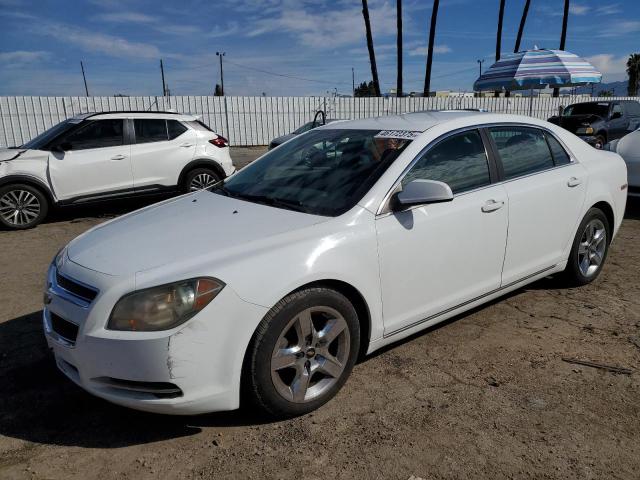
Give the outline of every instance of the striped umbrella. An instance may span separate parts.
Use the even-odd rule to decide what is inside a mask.
[[[494,64],[475,81],[473,89],[477,91],[490,90],[497,90],[540,89],[548,87],[565,87],[582,85],[601,82],[602,74],[594,68],[591,64],[575,54],[561,50],[536,49],[506,55]]]

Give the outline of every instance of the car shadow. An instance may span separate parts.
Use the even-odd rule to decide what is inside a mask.
[[[632,197],[628,196],[627,199],[627,203],[625,212],[624,217],[625,219],[640,220],[640,197]]]

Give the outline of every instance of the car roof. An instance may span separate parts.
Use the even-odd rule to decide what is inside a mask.
[[[133,118],[168,119],[172,119],[184,121],[192,121],[197,120],[199,116],[191,114],[186,114],[167,111],[112,111],[110,112],[93,112],[77,115],[73,118],[78,120],[93,119],[97,120],[102,119],[127,118]]]
[[[340,129],[384,130],[401,130],[418,131],[423,132],[436,125],[449,121],[463,118],[481,116],[487,114],[485,112],[461,110],[449,110],[445,111],[426,111],[368,118],[353,120],[342,121],[338,124]],[[318,128],[336,128],[338,125],[324,125]]]

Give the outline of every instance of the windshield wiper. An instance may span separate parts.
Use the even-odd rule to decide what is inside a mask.
[[[263,195],[255,195],[235,193],[232,195],[236,198],[267,205],[279,208],[283,208],[304,213],[308,213],[308,210],[300,202],[270,197]]]

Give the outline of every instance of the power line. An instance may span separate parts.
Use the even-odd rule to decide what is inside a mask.
[[[335,86],[336,85],[348,85],[348,82],[333,82],[314,79],[310,79],[293,75],[280,73],[272,72],[254,67],[252,67],[227,60],[227,63],[243,68],[274,76],[289,78],[298,80],[303,81],[319,83],[327,84]]]

